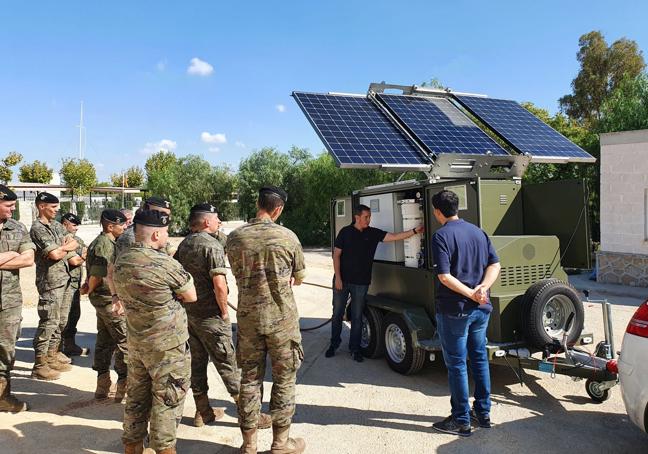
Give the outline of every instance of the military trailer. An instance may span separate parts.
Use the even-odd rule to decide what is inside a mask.
[[[293,96],[340,167],[374,169],[402,173],[398,182],[363,188],[335,198],[331,204],[331,245],[340,229],[352,222],[352,209],[361,203],[371,208],[372,226],[396,233],[424,223],[425,233],[399,243],[380,243],[376,252],[364,319],[362,343],[363,355],[372,358],[385,357],[390,367],[403,375],[418,372],[427,360],[433,360],[441,349],[435,325],[435,293],[438,286],[430,244],[431,235],[440,227],[433,215],[432,196],[444,188],[459,194],[459,216],[483,229],[489,235],[500,258],[502,272],[490,291],[493,308],[488,329],[488,357],[493,364],[516,364],[520,369],[529,368],[587,379],[587,392],[594,400],[603,401],[617,380],[609,338],[597,348],[598,357],[578,349],[577,345],[593,344],[592,334],[583,333],[584,313],[580,296],[567,282],[566,268],[591,268],[587,189],[583,181],[557,181],[539,184],[522,184],[522,177],[530,162],[551,163],[592,163],[596,159],[535,117],[516,102],[451,91],[380,83],[370,85],[367,95],[293,92]],[[406,175],[424,176],[405,180]]]

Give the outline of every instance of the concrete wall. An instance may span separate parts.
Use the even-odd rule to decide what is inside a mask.
[[[601,134],[601,250],[598,255],[598,281],[648,287],[648,130],[640,130],[615,133]]]

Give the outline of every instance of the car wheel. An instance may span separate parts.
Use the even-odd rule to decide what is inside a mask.
[[[523,302],[523,331],[527,341],[531,347],[542,349],[545,345],[550,344],[556,339],[562,341],[570,314],[574,314],[573,320],[567,332],[567,343],[571,345],[577,341],[582,331],[584,322],[584,312],[582,302],[577,292],[569,285],[557,279],[545,279],[531,286],[524,295]]]
[[[363,314],[362,331],[361,343],[360,344],[362,353],[364,357],[375,359],[383,356],[385,351],[383,329],[383,314],[377,309],[370,306],[366,306]]]
[[[424,350],[413,345],[412,334],[409,328],[401,316],[396,314],[391,313],[386,316],[384,321],[385,327],[384,333],[386,358],[389,366],[395,371],[405,375],[409,375],[418,372],[424,365],[426,356]]]
[[[609,389],[603,389],[605,390],[600,389],[601,382],[595,381],[591,379],[587,379],[585,385],[587,394],[589,395],[592,400],[596,402],[601,403],[609,399],[610,395]]]

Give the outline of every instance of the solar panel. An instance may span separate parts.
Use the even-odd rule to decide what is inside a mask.
[[[318,94],[312,93],[294,92],[293,96],[313,126],[328,150],[341,167],[417,166],[428,168],[429,164],[421,154],[373,103],[364,96]]]
[[[454,95],[458,102],[495,132],[504,140],[521,153],[527,153],[532,156],[532,161],[541,162],[541,161],[592,162],[596,161],[593,157],[535,116],[515,101],[463,95]]]
[[[462,112],[447,99],[442,98],[378,94],[378,98],[385,104],[392,113],[401,119],[405,127],[415,136],[432,152],[436,154],[452,153],[457,154],[479,154],[508,155],[506,151],[478,127]]]

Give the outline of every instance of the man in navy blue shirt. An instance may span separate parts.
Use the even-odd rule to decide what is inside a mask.
[[[371,209],[365,205],[358,205],[354,210],[354,222],[340,230],[335,240],[333,256],[335,279],[333,293],[332,335],[330,345],[325,354],[326,357],[333,357],[341,342],[342,322],[348,299],[350,294],[351,300],[349,310],[351,318],[351,332],[349,342],[349,348],[355,361],[362,362],[363,358],[360,348],[360,343],[362,331],[362,317],[365,305],[365,298],[371,281],[373,260],[378,243],[396,241],[409,238],[423,231],[422,226],[399,233],[391,233],[369,226],[371,218]]]
[[[434,430],[468,437],[471,433],[471,419],[481,427],[490,429],[490,381],[486,333],[492,306],[489,299],[489,290],[499,275],[500,268],[499,259],[488,237],[484,231],[458,217],[458,196],[452,191],[443,190],[432,197],[434,216],[442,226],[433,234],[432,247],[439,284],[436,299],[436,313],[437,329],[441,340],[444,360],[447,367],[452,409],[450,416],[444,420],[433,424]],[[466,358],[470,358],[470,366],[475,383],[474,408],[470,409]]]

